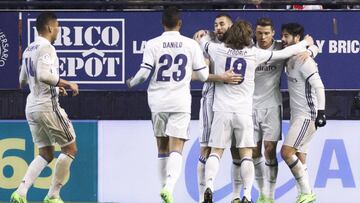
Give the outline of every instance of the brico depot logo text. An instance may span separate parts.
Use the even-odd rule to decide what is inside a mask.
[[[54,43],[59,59],[59,73],[61,77],[82,84],[125,84],[125,78],[124,72],[125,62],[125,19],[103,18],[59,18],[58,20],[60,27],[59,33],[57,39]],[[36,29],[35,24],[36,19],[28,18],[28,45],[38,36]]]

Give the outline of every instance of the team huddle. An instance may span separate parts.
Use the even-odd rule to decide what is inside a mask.
[[[232,21],[228,14],[220,14],[215,18],[214,31],[198,30],[191,39],[180,34],[181,22],[179,9],[170,6],[162,13],[163,34],[148,41],[144,50],[142,63],[136,75],[126,81],[129,89],[145,81],[152,74],[147,93],[154,133],[157,142],[158,156],[158,167],[161,185],[160,197],[164,203],[174,203],[173,192],[182,168],[182,153],[185,142],[191,138],[188,131],[191,115],[191,103],[190,84],[191,80],[199,80],[204,82],[202,93],[200,116],[200,153],[197,168],[199,196],[199,203],[213,203],[214,182],[220,166],[220,160],[226,148],[230,148],[232,157],[232,203],[249,203],[255,201],[250,194],[255,181],[260,192],[257,203],[274,203],[278,166],[276,155],[277,142],[281,140],[282,102],[280,87],[280,76],[283,71],[287,73],[291,116],[289,130],[281,147],[281,155],[291,171],[297,183],[298,193],[295,203],[311,203],[316,201],[316,197],[309,183],[306,161],[308,146],[318,127],[322,127],[326,124],[325,109],[325,91],[314,59],[319,51],[309,35],[304,36],[304,28],[300,24],[294,23],[283,24],[281,28],[281,43],[273,39],[275,33],[273,24],[270,18],[259,18],[256,23],[255,38],[251,24],[243,20]],[[58,96],[67,95],[65,88],[72,90],[74,97],[79,92],[77,84],[59,78],[58,69],[58,59],[53,44],[59,31],[57,17],[51,12],[44,12],[37,17],[36,26],[39,37],[25,49],[19,81],[21,86],[28,84],[30,88],[26,106],[26,115],[34,141],[39,149],[39,154],[31,163],[21,183],[11,196],[11,203],[26,203],[27,192],[41,172],[54,159],[54,143],[60,144],[61,153],[56,162],[54,174],[49,191],[44,200],[45,203],[64,203],[60,196],[60,191],[70,171],[70,166],[77,152],[74,129],[65,112],[59,105]],[[239,196],[243,188],[243,197]]]
[[[164,203],[174,203],[172,195],[177,180],[181,172],[182,160],[182,150],[185,142],[189,137],[187,129],[190,121],[190,108],[191,104],[190,87],[191,77],[205,82],[203,87],[200,114],[200,155],[197,169],[198,173],[199,203],[213,203],[214,183],[222,154],[226,148],[230,148],[233,160],[231,173],[233,185],[232,203],[252,203],[251,190],[255,180],[261,194],[256,202],[261,203],[273,203],[278,171],[278,162],[276,156],[277,141],[281,140],[282,104],[280,89],[280,76],[284,69],[288,77],[288,85],[290,97],[291,118],[289,131],[281,148],[281,156],[289,167],[297,182],[298,192],[296,203],[306,203],[315,202],[316,197],[310,186],[306,164],[307,147],[317,128],[326,125],[325,110],[325,97],[324,86],[319,75],[317,65],[313,59],[319,53],[310,36],[304,36],[304,29],[300,24],[294,23],[283,24],[281,30],[282,38],[280,43],[273,39],[275,33],[272,21],[268,18],[261,18],[257,20],[255,35],[256,40],[253,40],[253,30],[248,22],[240,20],[233,23],[229,15],[221,14],[215,17],[215,28],[213,32],[202,30],[195,33],[193,40],[179,34],[181,23],[179,11],[174,7],[164,10],[162,21],[165,31],[162,35],[147,42],[141,66],[135,76],[127,81],[128,86],[132,87],[146,80],[154,69],[148,89],[148,101],[152,116],[153,127],[158,147],[158,168],[162,187],[160,195]],[[162,45],[170,42],[180,45],[175,48]],[[244,192],[242,199],[239,194],[242,187]],[[261,152],[264,144],[264,158]]]

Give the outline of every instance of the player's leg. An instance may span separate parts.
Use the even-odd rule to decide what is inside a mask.
[[[205,165],[208,158],[210,154],[211,148],[206,146],[201,146],[200,149],[200,155],[197,166],[197,178],[198,182],[199,198],[199,202],[201,203],[205,200],[203,200],[204,194],[206,188],[205,171]]]
[[[161,188],[163,188],[165,185],[167,170],[167,164],[169,153],[169,138],[167,137],[156,137],[158,153],[158,170],[160,181]]]
[[[185,141],[185,139],[170,136],[169,139],[169,152],[170,150],[167,166],[167,172],[166,183],[164,187],[165,188],[170,192],[172,193],[174,189],[176,183],[181,173],[183,156],[182,158],[182,152]]]
[[[299,159],[303,165],[305,173],[304,177],[307,179],[308,179],[309,183],[311,182],[310,179],[308,168],[306,163],[308,147],[309,145],[309,141],[313,138],[314,134],[315,133],[305,137],[304,141],[299,148],[296,154],[296,155]],[[304,201],[309,202],[315,202],[316,198],[316,196],[310,184],[311,194],[305,194],[300,192],[302,191],[299,191],[298,200],[298,202]],[[297,186],[299,185],[296,186],[299,188],[301,188]]]
[[[278,163],[276,155],[277,144],[282,138],[282,128],[281,130],[282,122],[282,106],[278,106],[276,107],[268,108],[266,112],[263,116],[262,130],[263,130],[264,153],[265,159],[265,175],[266,179],[265,186],[266,195],[265,202],[274,202],[274,197],[275,193],[276,183],[278,172]]]
[[[156,139],[158,154],[157,164],[158,168],[158,173],[159,175],[161,188],[162,188],[166,185],[165,184],[167,173],[167,164],[169,153],[169,137],[165,135],[166,124],[168,120],[168,114],[164,113],[158,113],[152,112],[152,120],[154,135]]]
[[[239,148],[239,153],[241,161],[240,162],[240,174],[242,178],[244,192],[244,196],[242,200],[243,202],[249,201],[250,203],[252,199],[251,192],[254,181],[255,176],[255,172],[254,165],[252,157],[252,150],[256,145],[254,141],[254,127],[252,119],[250,115],[236,114],[235,117],[234,126],[238,126],[234,130],[234,135],[236,139],[236,147]]]
[[[309,178],[309,177],[306,161],[306,154],[304,153],[299,152],[299,149],[296,153],[296,155],[299,159],[303,165],[305,173],[304,176],[308,178]],[[300,186],[296,181],[296,186],[298,194],[299,197],[301,195],[301,191]]]
[[[296,151],[298,151],[294,148],[289,146],[283,145],[281,151],[281,153],[282,157],[289,167],[291,171],[299,185],[302,193],[311,193],[309,183],[306,179],[305,176],[305,171],[303,165],[299,159],[296,155]]]
[[[264,183],[265,179],[265,166],[264,159],[262,153],[263,134],[262,125],[264,118],[266,110],[260,109],[253,109],[253,113],[254,135],[254,141],[257,145],[254,149],[253,147],[252,157],[254,162],[255,174],[255,181],[257,185],[260,194],[257,203],[260,203],[264,201],[265,195],[264,189],[265,189]]]
[[[161,196],[165,202],[172,202],[172,194],[176,183],[181,173],[183,157],[182,156],[182,152],[185,141],[189,139],[189,134],[188,130],[190,121],[190,113],[169,113],[169,117],[166,126],[165,134],[169,137],[169,157],[167,163],[167,174],[165,184],[161,192]]]
[[[255,174],[255,182],[256,182],[260,195],[259,193],[259,198],[257,202],[259,202],[259,203],[263,201],[265,197],[265,164],[263,156],[261,151],[262,149],[262,140],[261,140],[257,142],[257,146],[256,147],[252,149],[252,155],[254,164]]]
[[[15,203],[20,202],[26,202],[27,193],[29,189],[45,167],[52,161],[53,157],[54,148],[51,141],[44,130],[43,125],[42,118],[42,112],[36,112],[27,114],[26,115],[31,132],[33,139],[34,143],[39,147],[39,153],[30,164],[26,172],[24,177],[16,191],[12,195],[10,201]]]
[[[315,126],[313,122],[309,119],[299,118],[295,118],[290,121],[290,127],[287,136],[281,149],[281,153],[282,157],[289,167],[296,180],[300,187],[301,195],[298,197],[300,198],[304,197],[307,198],[311,196],[311,189],[307,175],[304,166],[296,154],[300,146],[307,145],[311,138],[315,130]]]
[[[222,156],[224,149],[225,148],[219,148],[213,147],[212,149],[211,147],[211,152],[205,166],[205,175],[206,185],[206,189],[204,193],[204,202],[206,203],[210,203],[213,201],[212,198],[212,194],[214,190],[214,182],[220,166],[220,160]]]
[[[214,190],[214,180],[218,172],[220,163],[220,159],[222,155],[225,148],[230,148],[232,140],[233,129],[231,125],[232,113],[220,112],[214,112],[214,116],[213,121],[211,126],[211,130],[209,142],[209,146],[211,146],[211,152],[205,166],[205,170],[206,188],[204,195],[204,203],[208,203],[212,202],[212,193]]]
[[[63,202],[60,197],[60,190],[64,185],[70,175],[70,167],[77,153],[76,136],[73,126],[64,110],[59,108],[53,112],[49,112],[48,116],[46,116],[47,122],[48,127],[47,128],[49,136],[53,138],[61,147],[61,152],[56,161],[54,172],[49,190],[47,195],[44,200],[44,202],[53,203],[61,203]]]
[[[251,191],[253,184],[255,176],[255,172],[254,165],[252,157],[252,149],[250,148],[239,148],[239,153],[241,158],[240,167],[240,173],[242,178],[244,194],[242,201],[247,201],[251,202],[252,198],[251,195]]]
[[[282,106],[277,106],[261,110],[259,114],[261,118],[261,128],[262,138],[264,145],[265,168],[264,179],[267,181],[264,181],[264,186],[262,198],[262,202],[274,202],[276,182],[278,171],[278,162],[276,157],[276,153],[277,141],[281,140]]]
[[[236,147],[237,146],[232,146],[230,150],[231,150],[232,161],[231,170],[232,188],[232,200],[235,202],[234,200],[238,199],[240,202],[240,194],[242,183],[242,181],[240,173],[240,163],[241,161],[239,151]]]
[[[265,141],[264,139],[264,143],[265,153],[264,151],[265,157],[265,170],[266,176],[265,176],[267,180],[266,182],[267,192],[266,198],[269,199],[270,202],[274,200],[275,196],[276,183],[278,174],[278,161],[276,155],[277,141]]]
[[[213,113],[212,108],[213,102],[213,97],[207,97],[208,94],[205,94],[202,98],[200,102],[199,120],[200,132],[199,136],[200,150],[200,154],[199,159],[197,165],[197,177],[198,183],[199,199],[199,203],[203,202],[204,193],[206,188],[205,173],[205,166],[207,159],[209,156],[211,149],[208,145],[211,129],[211,125],[213,118]]]

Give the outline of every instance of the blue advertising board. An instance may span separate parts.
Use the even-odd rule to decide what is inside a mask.
[[[116,11],[110,12],[73,11],[57,13],[61,27],[61,31],[54,45],[58,51],[60,62],[60,75],[66,79],[79,83],[81,89],[104,90],[128,90],[125,83],[126,79],[134,75],[138,69],[142,59],[142,53],[147,40],[159,36],[163,31],[161,24],[161,11],[136,11],[120,12]],[[258,17],[270,17],[274,21],[276,33],[276,39],[280,39],[280,28],[282,23],[297,22],[304,25],[305,31],[313,36],[320,50],[319,54],[316,59],[324,83],[327,89],[360,89],[359,71],[360,62],[360,26],[354,26],[353,19],[360,19],[360,12],[352,11],[302,11],[298,12],[292,11],[241,11],[227,11],[235,19],[239,17],[249,21],[254,25]],[[198,29],[213,29],[213,20],[219,11],[185,11],[182,15],[183,22],[181,32],[186,36],[191,37]],[[36,35],[35,20],[38,13],[34,12],[23,12],[23,47],[33,41]],[[193,83],[192,89],[201,89],[201,83]],[[146,90],[147,84],[139,85],[135,90]]]
[[[0,12],[0,19],[7,19],[0,21],[0,89],[12,89],[17,87],[18,85],[19,60],[18,54],[19,50],[19,16],[18,12]]]
[[[8,202],[11,194],[17,188],[26,172],[27,167],[38,153],[37,147],[33,143],[30,131],[26,121],[0,121],[0,201]],[[65,184],[61,191],[61,196],[64,200],[74,202],[97,202],[97,180],[98,174],[97,165],[98,161],[97,140],[97,121],[75,121],[73,123],[77,138],[78,153],[71,167],[70,177]],[[27,199],[31,201],[42,201],[47,193],[55,166],[56,159],[54,159],[42,172],[31,188],[28,192]],[[55,149],[55,158],[59,154],[60,149],[57,145]]]

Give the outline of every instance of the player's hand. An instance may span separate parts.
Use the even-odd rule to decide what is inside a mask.
[[[75,83],[70,83],[70,86],[69,84],[71,91],[72,89],[73,94],[72,92],[72,96],[77,96],[79,93],[79,89],[77,84]]]
[[[206,30],[200,30],[198,31],[194,34],[193,39],[197,40],[195,39],[200,38],[206,35]]]
[[[210,66],[211,61],[210,60],[210,59],[205,57],[205,59],[204,60],[206,65],[209,66]]]
[[[59,87],[59,95],[62,96],[67,96],[68,94],[65,88],[63,87]]]
[[[230,68],[230,69],[223,73],[222,76],[223,82],[226,82],[224,83],[235,85],[241,83],[243,80],[243,76],[240,74],[238,74],[234,73],[233,68]]]
[[[199,43],[201,38],[205,36],[207,32],[206,30],[201,30],[197,32],[194,34],[194,40],[195,40]]]
[[[326,125],[326,121],[325,110],[318,110],[317,117],[315,121],[315,126],[316,128],[325,126]]]
[[[304,40],[306,40],[308,44],[308,46],[310,46],[314,44],[314,40],[313,39],[310,35],[306,35],[304,38]]]
[[[304,63],[310,56],[310,53],[307,51],[303,51],[305,52],[302,52],[296,55],[296,58],[300,61],[302,62],[300,63]]]
[[[126,85],[127,83],[128,88],[132,88],[131,84],[130,83],[133,78],[132,76],[131,78],[130,78],[126,80]]]

